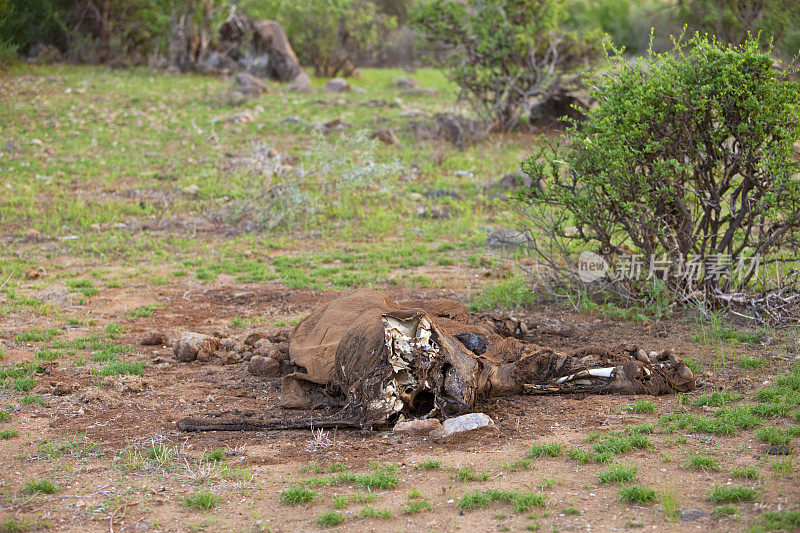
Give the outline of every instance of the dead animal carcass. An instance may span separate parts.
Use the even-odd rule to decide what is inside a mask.
[[[296,371],[282,377],[282,404],[286,408],[306,408],[336,405],[342,408],[334,419],[314,421],[314,425],[345,425],[370,428],[392,424],[400,418],[448,418],[470,412],[483,397],[513,394],[594,393],[649,394],[655,395],[694,389],[695,379],[689,368],[669,351],[648,353],[633,344],[614,348],[588,347],[568,355],[523,340],[525,324],[514,326],[492,317],[471,317],[463,305],[453,300],[420,300],[395,302],[380,292],[363,289],[331,301],[298,323],[290,337],[289,356]],[[252,428],[186,419],[178,425],[185,430]]]

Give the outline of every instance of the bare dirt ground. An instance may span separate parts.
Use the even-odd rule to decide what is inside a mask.
[[[24,405],[19,392],[2,391],[3,403],[12,403],[13,425],[20,436],[0,441],[5,499],[1,507],[6,529],[49,525],[54,530],[89,531],[137,531],[236,530],[308,531],[321,528],[317,517],[333,510],[334,496],[364,493],[347,484],[311,488],[320,494],[309,504],[281,504],[280,494],[302,480],[343,467],[354,472],[369,471],[372,461],[397,464],[399,481],[395,488],[375,488],[369,507],[391,511],[391,518],[359,518],[363,503],[350,502],[340,511],[345,521],[328,529],[363,531],[628,530],[747,530],[762,511],[798,508],[800,490],[795,470],[777,476],[765,444],[755,439],[753,430],[727,436],[662,431],[658,417],[677,410],[692,411],[675,397],[643,398],[620,396],[519,396],[494,399],[478,407],[499,425],[499,433],[441,446],[423,438],[354,430],[187,434],[177,431],[175,422],[185,416],[221,411],[283,416],[279,408],[280,378],[263,379],[250,375],[245,364],[179,363],[167,346],[138,346],[138,341],[146,332],[222,331],[243,337],[247,329],[231,330],[229,316],[271,317],[273,325],[296,320],[338,293],[290,290],[278,283],[242,286],[218,281],[212,284],[191,284],[150,289],[124,288],[109,290],[91,302],[98,326],[115,321],[125,328],[117,343],[135,345],[135,351],[123,360],[146,362],[144,375],[103,377],[76,362],[82,352],[45,363],[31,394],[42,401]],[[683,358],[707,359],[708,346],[691,341],[692,324],[677,320],[630,324],[553,307],[541,307],[523,314],[540,327],[533,331],[533,341],[565,350],[593,344],[635,343],[657,350],[671,348]],[[656,424],[650,447],[620,455],[618,462],[638,465],[637,483],[677,495],[677,509],[701,510],[696,520],[667,519],[660,503],[636,505],[621,503],[617,493],[621,485],[600,483],[598,475],[607,465],[577,462],[564,456],[533,458],[527,467],[509,468],[509,464],[522,459],[532,443],[554,443],[588,449],[587,436],[643,423]],[[723,388],[748,397],[755,388],[773,381],[775,372],[797,358],[795,353],[773,346],[739,345],[737,355],[769,359],[767,368],[744,371],[730,361],[703,372],[691,399]],[[465,492],[496,488],[538,491],[548,499],[545,507],[517,514],[507,503],[493,503],[484,509],[466,510],[458,506]],[[710,486],[731,484],[758,487],[757,501],[739,503],[735,516],[711,516],[717,504],[707,500]],[[13,339],[22,330],[8,323],[3,340],[7,361],[33,360],[34,351],[48,342],[19,342]],[[136,320],[121,318],[121,301],[127,309],[156,300],[161,307],[152,316]],[[394,298],[463,297],[452,290],[392,290]],[[184,499],[205,490],[220,498],[211,509],[201,511],[186,505]],[[685,464],[691,452],[715,457],[720,468],[689,469]],[[46,478],[57,486],[56,494],[26,493],[26,482]],[[414,488],[428,501],[431,509],[415,513],[403,512]],[[454,472],[467,465],[489,474],[485,481],[459,481]],[[67,341],[92,333],[97,327],[73,326],[57,337]],[[624,409],[638,399],[654,402],[655,413],[634,413]],[[730,468],[754,466],[760,479],[733,479]],[[226,452],[219,462],[202,460],[215,448]],[[441,469],[414,469],[425,461],[441,461]],[[267,326],[253,328],[272,333],[289,327]]]

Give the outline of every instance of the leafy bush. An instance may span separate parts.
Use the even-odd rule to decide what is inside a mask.
[[[626,283],[635,288],[636,273],[627,265],[638,258],[643,274],[667,281],[673,290],[692,291],[703,287],[707,294],[746,286],[754,276],[753,257],[780,263],[792,261],[796,255],[785,251],[796,244],[800,218],[800,183],[795,176],[799,165],[792,145],[800,136],[800,84],[789,80],[796,70],[779,70],[770,55],[759,50],[759,43],[752,38],[740,46],[725,46],[706,36],[696,35],[687,42],[676,38],[671,54],[650,54],[632,64],[616,53],[608,54],[609,70],[598,79],[592,92],[601,105],[589,112],[589,123],[572,127],[560,142],[545,146],[522,165],[531,178],[548,184],[544,193],[539,187],[519,190],[525,224],[533,224],[531,246],[551,262],[553,249],[566,255],[594,247],[601,250],[619,274],[629,273]]]
[[[597,51],[595,36],[580,37],[560,30],[558,24],[563,14],[562,2],[555,0],[473,0],[463,2],[454,2],[447,0],[434,0],[423,4],[414,11],[410,23],[424,33],[429,44],[439,47],[445,52],[434,60],[447,70],[449,77],[461,88],[461,96],[486,113],[495,130],[508,131],[529,115],[534,96],[547,93],[562,85],[567,74],[573,74],[573,80],[577,79],[576,70]]]

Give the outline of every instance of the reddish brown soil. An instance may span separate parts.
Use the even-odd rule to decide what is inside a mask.
[[[522,458],[529,444],[554,442],[589,449],[587,434],[642,422],[655,423],[661,415],[680,408],[674,396],[655,398],[656,414],[620,414],[619,410],[638,398],[615,396],[519,396],[494,399],[478,407],[498,422],[499,434],[442,446],[418,437],[397,436],[390,432],[330,431],[315,437],[308,431],[185,434],[175,429],[177,419],[219,410],[278,416],[279,379],[254,378],[243,364],[226,365],[176,362],[168,347],[138,347],[133,359],[149,363],[144,377],[97,378],[88,368],[72,366],[70,358],[53,361],[33,392],[43,395],[46,404],[26,406],[19,403],[20,394],[3,391],[4,405],[15,397],[12,425],[21,435],[0,442],[5,497],[1,515],[48,522],[54,530],[103,531],[269,530],[302,531],[317,529],[316,517],[332,509],[331,496],[357,492],[350,486],[324,487],[314,504],[294,506],[281,505],[278,494],[299,479],[314,476],[299,469],[315,460],[323,467],[339,461],[356,472],[368,469],[369,462],[398,463],[401,482],[395,490],[378,490],[372,507],[392,510],[392,519],[356,519],[362,504],[352,503],[342,512],[349,520],[333,529],[360,531],[472,531],[521,530],[539,523],[543,531],[613,529],[746,530],[763,509],[797,508],[800,503],[797,475],[772,477],[772,460],[751,430],[729,438],[690,434],[685,444],[673,444],[676,435],[657,432],[651,437],[656,449],[626,454],[622,459],[639,465],[638,482],[661,491],[668,488],[677,494],[679,508],[705,511],[699,520],[667,522],[659,502],[648,506],[623,505],[617,498],[618,485],[600,485],[597,474],[606,467],[595,464],[582,465],[565,457],[533,459],[531,468],[510,473],[502,464]],[[287,320],[302,317],[319,304],[337,296],[334,292],[291,291],[280,285],[240,286],[219,284],[157,289],[143,300],[139,288],[109,290],[91,303],[100,326],[113,320],[126,328],[119,342],[134,344],[149,331],[226,331],[231,317],[263,316]],[[542,307],[526,314],[539,327],[535,342],[566,350],[593,344],[636,343],[653,350],[672,349],[680,356],[707,357],[709,348],[690,341],[692,323],[679,320],[632,324],[569,312],[560,307]],[[771,369],[744,372],[730,364],[702,375],[695,396],[723,386],[746,395],[771,377],[793,354],[770,347],[739,346],[737,354],[771,358]],[[465,492],[495,487],[539,490],[548,497],[548,508],[536,510],[537,517],[514,513],[508,505],[494,504],[486,509],[460,512],[457,502]],[[739,518],[714,518],[706,495],[711,485],[731,483],[762,486],[759,502],[738,504]],[[182,456],[168,467],[131,470],[121,467],[121,453],[128,448],[140,448],[155,441],[178,447]],[[215,447],[229,450],[223,466],[248,469],[253,479],[242,489],[229,474],[202,480],[196,460]],[[39,448],[40,439],[61,439],[78,433],[83,444],[97,445],[103,455],[45,457]],[[8,360],[31,360],[35,347],[12,341],[22,323],[7,324],[3,342]],[[203,488],[223,497],[221,504],[211,511],[191,510],[182,504],[183,498]],[[682,466],[689,450],[715,454],[723,468],[719,471],[690,470]],[[27,480],[48,477],[61,488],[57,494],[28,496],[20,492]],[[461,483],[448,470],[467,465],[490,472],[488,481]],[[400,510],[415,487],[431,502],[431,510],[407,515]],[[732,479],[728,469],[734,465],[755,465],[763,476],[760,483]],[[150,318],[124,320],[122,310],[153,302],[165,304]],[[460,296],[448,291],[391,291],[394,298]],[[443,461],[444,470],[421,471],[411,468],[429,458]],[[60,338],[75,338],[98,328],[72,328]],[[567,507],[575,507],[581,514],[564,515]]]

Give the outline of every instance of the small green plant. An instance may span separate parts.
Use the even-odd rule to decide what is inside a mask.
[[[772,462],[773,473],[774,477],[785,477],[789,476],[794,473],[793,460],[791,456],[788,456],[784,458],[777,458]]]
[[[747,356],[743,356],[739,359],[738,363],[740,367],[746,370],[757,369],[762,368],[767,365],[767,360],[755,357]]]
[[[326,470],[319,464],[319,459],[314,459],[316,460],[310,462],[306,465],[299,468],[300,472],[305,472],[322,473]]]
[[[738,512],[736,506],[732,504],[724,504],[726,505],[716,506],[712,511],[712,516],[716,518],[723,517],[735,516]]]
[[[28,394],[20,399],[20,402],[25,405],[30,405],[35,404],[44,405],[45,401],[44,397],[38,394]]]
[[[660,494],[663,512],[666,520],[670,522],[676,520],[678,513],[678,496],[676,491],[671,486],[667,485]]]
[[[491,476],[488,472],[484,471],[475,471],[472,466],[466,465],[456,471],[455,476],[458,480],[463,482],[474,481],[486,481]]]
[[[482,491],[478,491],[466,493],[460,500],[459,505],[462,509],[471,510],[478,508],[484,508],[494,502],[505,502],[511,504],[514,509],[515,513],[529,512],[535,507],[544,507],[546,503],[546,497],[541,494],[533,492],[523,492],[511,490],[495,489],[489,489]]]
[[[531,460],[527,458],[522,458],[512,462],[503,464],[503,468],[504,468],[512,472],[516,472],[522,470],[530,468],[531,464]]]
[[[9,412],[6,410],[0,410],[0,422],[5,422],[11,420],[11,416]]]
[[[526,455],[528,458],[540,458],[544,456],[557,457],[561,456],[563,452],[563,446],[558,443],[552,443],[548,444],[535,444],[531,445]]]
[[[694,406],[722,406],[743,399],[740,395],[733,392],[723,390],[719,390],[712,393],[699,396],[693,403]]]
[[[564,509],[563,508],[563,513],[568,516],[573,516],[580,515],[580,511],[574,507],[568,507]]]
[[[414,488],[409,492],[408,497],[409,500],[420,498],[422,497],[422,495],[418,489]]]
[[[110,339],[115,339],[119,337],[123,333],[124,329],[123,327],[112,322],[106,326],[106,336]]]
[[[304,487],[295,486],[281,492],[279,497],[281,502],[285,504],[295,505],[302,503],[309,503],[320,494]]]
[[[163,307],[163,305],[155,304],[151,304],[129,310],[126,315],[129,319],[148,318],[153,316],[155,310],[159,309]]]
[[[722,503],[736,503],[746,501],[751,501],[757,498],[759,491],[753,488],[741,486],[720,485],[716,485],[709,490],[708,500],[713,502]]]
[[[16,335],[15,340],[18,342],[37,342],[50,340],[60,334],[61,330],[53,327],[45,329],[42,329],[38,327],[34,327],[24,332]]]
[[[224,450],[220,448],[216,448],[207,453],[204,458],[204,462],[217,462],[222,461],[226,458],[226,454]]]
[[[392,517],[392,513],[390,511],[382,509],[376,509],[368,506],[364,506],[359,513],[360,518],[370,519],[375,518],[388,519]]]
[[[699,469],[719,470],[720,467],[716,458],[708,455],[697,453],[691,453],[690,457],[682,465],[688,468]]]
[[[642,400],[637,400],[631,405],[626,408],[629,412],[630,411],[642,414],[649,413],[655,413],[656,407],[654,403],[650,401]]]
[[[626,487],[619,490],[618,494],[621,500],[626,503],[645,504],[653,503],[656,500],[657,492],[650,488],[636,485],[637,486]]]
[[[638,467],[633,464],[613,464],[605,471],[600,473],[599,477],[600,483],[606,484],[615,483],[623,483],[635,481],[636,475],[638,471]]]
[[[759,474],[757,468],[753,466],[747,467],[735,467],[731,468],[731,474],[733,477],[745,479],[759,479]]]
[[[434,460],[428,459],[419,464],[414,466],[414,469],[421,470],[438,470],[442,468],[442,461],[438,460]]]
[[[208,510],[213,508],[220,504],[223,498],[208,491],[202,490],[184,498],[183,502],[185,506],[199,510]]]
[[[32,479],[27,481],[24,489],[26,493],[31,494],[39,493],[46,494],[54,494],[57,492],[57,488],[53,482],[49,480],[45,479],[39,480]]]
[[[338,525],[345,521],[344,516],[338,511],[334,511],[336,510],[321,514],[316,520],[316,524],[322,527],[329,527]]]
[[[755,533],[778,530],[792,531],[800,528],[800,511],[787,510],[781,511],[772,511],[763,513],[757,518],[751,531]]]
[[[143,375],[145,366],[143,362],[125,362],[113,361],[105,364],[97,371],[97,375],[105,377],[120,375]]]
[[[584,464],[592,462],[595,458],[590,453],[582,449],[575,447],[570,447],[567,452],[567,456],[571,459],[575,460],[579,463]]]
[[[756,433],[756,438],[764,441],[771,445],[785,445],[790,443],[793,437],[793,433],[791,431],[782,429],[775,427],[766,427],[759,429]]]
[[[67,280],[66,285],[71,289],[70,292],[83,294],[86,297],[90,297],[97,294],[98,290],[91,279],[77,279],[75,280]]]
[[[16,430],[8,429],[2,429],[4,430],[0,430],[0,439],[3,440],[7,440],[18,436],[19,434],[20,433]]]
[[[427,499],[423,498],[410,501],[401,507],[402,512],[405,514],[412,514],[424,511],[427,511],[431,509],[430,504]]]

